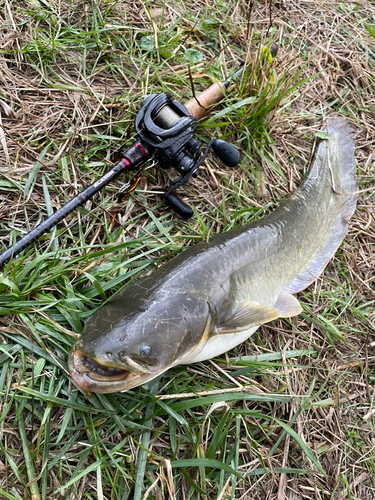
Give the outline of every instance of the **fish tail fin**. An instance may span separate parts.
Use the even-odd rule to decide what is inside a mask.
[[[326,183],[331,191],[331,197],[329,204],[330,223],[316,246],[316,250],[300,271],[282,290],[288,293],[296,293],[306,288],[320,275],[342,242],[347,232],[349,220],[355,210],[356,204],[358,187],[355,177],[356,169],[354,161],[354,142],[350,135],[352,129],[342,118],[334,117],[328,119],[326,128],[329,138],[319,144],[312,168],[306,182],[324,173],[320,170],[325,169]]]

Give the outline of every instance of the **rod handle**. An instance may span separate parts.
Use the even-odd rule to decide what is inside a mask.
[[[190,99],[185,105],[191,115],[197,120],[203,117],[207,112],[207,108],[212,105],[218,102],[224,98],[226,94],[226,88],[223,82],[217,82],[212,85],[205,90],[201,93],[195,98]]]

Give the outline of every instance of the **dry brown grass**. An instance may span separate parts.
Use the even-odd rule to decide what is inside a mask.
[[[281,430],[276,424],[265,432],[256,417],[242,416],[249,427],[259,428],[257,454],[247,434],[241,433],[239,444],[240,473],[262,466],[259,455],[272,472],[238,483],[233,498],[258,500],[343,499],[372,500],[375,496],[374,382],[375,338],[374,332],[375,274],[375,207],[374,184],[375,130],[375,40],[364,28],[364,22],[375,25],[372,2],[303,1],[283,0],[249,3],[230,1],[226,11],[220,2],[154,3],[149,10],[160,32],[177,20],[181,38],[202,51],[206,62],[212,57],[212,39],[194,19],[220,12],[221,23],[216,26],[221,48],[232,35],[233,41],[223,52],[222,67],[225,74],[244,55],[246,42],[253,51],[261,33],[264,40],[271,26],[281,48],[273,66],[278,75],[303,69],[300,78],[311,78],[289,95],[274,109],[268,131],[274,144],[265,148],[269,156],[257,157],[256,184],[249,184],[249,170],[227,171],[212,159],[198,180],[185,189],[199,213],[222,204],[223,193],[219,186],[225,184],[228,218],[251,202],[263,207],[289,195],[303,177],[321,120],[331,110],[344,116],[353,126],[361,194],[346,240],[322,277],[300,297],[309,313],[291,323],[281,322],[262,327],[256,335],[238,349],[237,356],[302,349],[318,351],[318,357],[308,356],[291,365],[240,376],[235,380],[257,394],[287,394],[312,397],[304,408],[296,401],[271,405],[244,401],[242,407],[262,411],[291,423],[303,442],[316,453],[326,474],[274,474],[276,467],[315,467],[288,434],[270,457]],[[61,192],[67,200],[105,170],[114,149],[133,136],[133,118],[144,95],[165,85],[184,99],[188,77],[177,74],[185,65],[169,63],[155,76],[147,59],[111,46],[113,32],[136,38],[151,32],[149,15],[141,3],[117,1],[106,25],[111,34],[103,48],[91,42],[84,60],[82,49],[64,39],[52,54],[49,43],[35,45],[36,29],[52,30],[50,17],[44,21],[34,15],[39,10],[56,16],[56,26],[90,26],[93,15],[103,14],[109,5],[63,2],[52,4],[50,12],[37,2],[10,3],[5,1],[0,19],[0,173],[0,236],[7,247],[14,228],[22,234],[46,215],[41,173],[57,187],[49,190],[54,209],[62,205]],[[151,221],[144,207],[172,220],[159,195],[169,181],[168,173],[155,171],[140,182],[140,197],[116,206],[112,196],[120,186],[118,182],[86,208],[96,208],[94,216],[79,220],[88,244],[108,244],[100,203],[116,216],[112,229],[134,217],[119,240],[130,234],[139,237]],[[23,459],[22,442],[12,409],[0,426],[0,438],[4,449],[10,454],[23,481],[19,481],[3,455],[0,461],[0,487],[15,498],[29,498],[30,486]],[[75,491],[51,493],[63,485],[61,477],[67,482],[79,460],[73,455],[89,446],[89,433],[81,432],[76,443],[65,451],[71,465],[60,476],[54,466],[48,475],[46,498],[114,498],[108,478],[101,492],[95,470],[78,480]],[[158,467],[148,473],[146,489],[155,481],[148,498],[174,498],[170,464],[170,436],[156,432],[151,439],[150,451],[167,461],[163,462],[150,455]],[[187,368],[185,378],[198,379],[203,389],[220,380],[220,391],[236,387],[229,376],[239,368],[225,364],[218,365],[228,376],[208,362]],[[24,315],[15,312],[0,319],[4,333],[17,332],[36,343]],[[28,193],[21,192],[44,146],[49,145],[41,169]],[[123,450],[126,463],[138,461],[138,435],[131,435]],[[207,481],[208,498],[232,498],[230,476],[219,492]],[[65,413],[54,405],[52,435],[58,433]],[[179,499],[186,499],[190,486],[182,475],[177,480]],[[198,447],[203,458],[211,441],[207,427]],[[228,226],[217,215],[211,226],[211,235]],[[120,430],[108,438],[107,445],[119,444],[126,434]],[[12,388],[22,374],[22,367],[15,366],[8,387]],[[64,232],[63,244],[72,245],[76,216],[69,220],[72,241]],[[34,447],[38,433],[27,419],[28,436]],[[192,446],[181,439],[180,457],[188,457]],[[61,293],[53,281],[43,286],[45,293]],[[192,408],[190,417],[199,420],[208,409]],[[34,464],[39,483],[43,467],[40,454]],[[190,237],[203,232],[198,220],[191,225]],[[98,458],[95,447],[84,463],[85,468]],[[234,140],[241,140],[245,132],[234,123]],[[162,427],[164,415],[156,417],[155,429]],[[232,196],[233,186],[241,186],[240,197]],[[37,410],[41,419],[47,408],[42,404]],[[271,165],[272,156],[285,179]],[[39,357],[29,354],[28,360],[34,365]],[[58,447],[51,451],[51,459],[62,450]],[[235,445],[235,437],[228,437],[228,446]],[[126,27],[111,28],[115,20]],[[185,399],[172,391],[176,402]],[[160,395],[169,382],[164,378]],[[112,138],[98,138],[97,132]],[[180,377],[175,370],[170,377]]]

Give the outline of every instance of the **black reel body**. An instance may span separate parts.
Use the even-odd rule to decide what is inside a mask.
[[[144,143],[155,150],[155,158],[161,167],[166,169],[172,166],[180,173],[180,177],[174,180],[171,187],[165,195],[166,203],[177,213],[187,221],[193,214],[193,210],[171,192],[185,183],[193,176],[198,176],[198,168],[207,156],[210,147],[212,146],[215,153],[227,166],[232,167],[237,165],[240,160],[240,154],[236,149],[225,141],[215,139],[211,140],[202,154],[201,143],[194,138],[196,127],[196,119],[190,115],[186,107],[174,99],[167,93],[149,95],[144,101],[135,119],[135,128]]]
[[[186,108],[180,103],[172,98],[169,94],[164,93],[162,94],[152,94],[145,99],[135,120],[135,127],[142,140],[157,150],[154,157],[158,160],[160,167],[166,169],[173,165],[180,174],[184,173],[190,170],[192,161],[192,157],[202,145],[194,139],[196,124],[195,118],[191,116]]]

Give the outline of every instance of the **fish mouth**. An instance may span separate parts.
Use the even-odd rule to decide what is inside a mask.
[[[68,364],[70,373],[76,385],[86,393],[94,392],[97,393],[111,393],[126,390],[144,383],[148,380],[155,377],[158,373],[151,373],[145,368],[129,358],[126,361],[126,367],[122,368],[112,366],[102,363],[95,359],[86,355],[78,350],[73,349],[70,354]]]
[[[102,364],[92,358],[76,353],[74,361],[75,361],[75,368],[81,367],[81,373],[83,367],[85,372],[89,371],[91,378],[98,380],[107,380],[109,379],[113,381],[121,380],[129,375],[130,370],[108,366]]]

